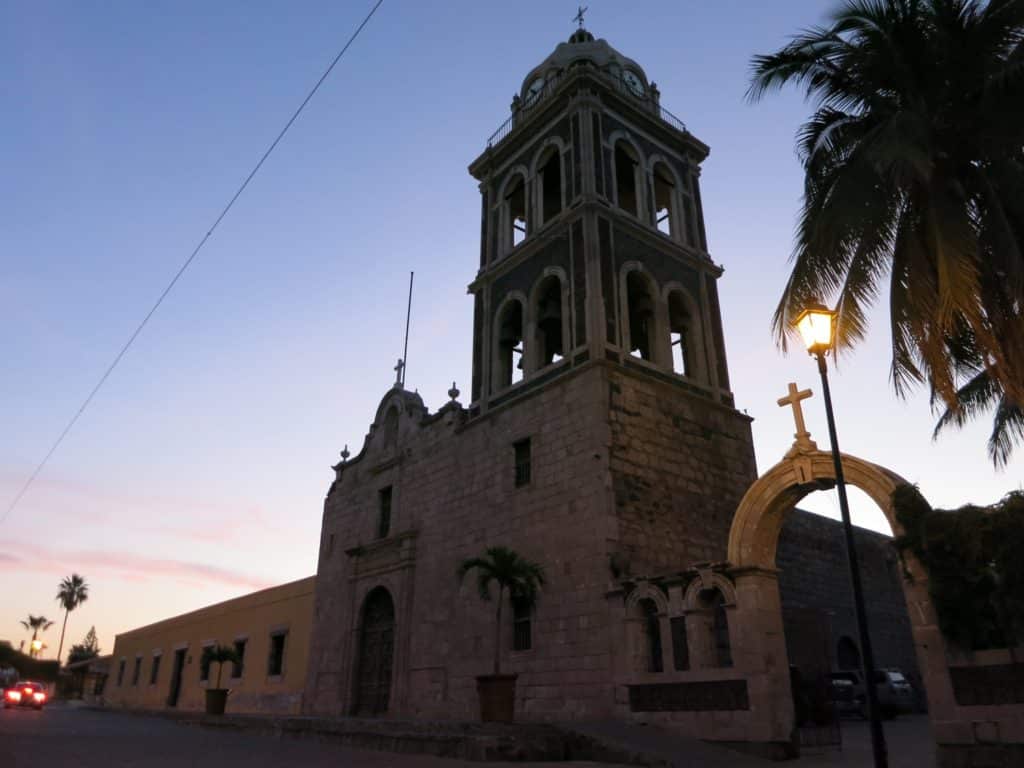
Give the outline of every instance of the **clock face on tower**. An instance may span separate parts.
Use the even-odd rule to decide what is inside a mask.
[[[545,84],[545,80],[542,76],[534,79],[530,84],[527,89],[525,101],[528,106],[537,100],[543,90]]]
[[[622,77],[623,81],[632,94],[638,97],[643,97],[645,90],[642,80],[637,74],[632,71],[627,69],[624,72]]]

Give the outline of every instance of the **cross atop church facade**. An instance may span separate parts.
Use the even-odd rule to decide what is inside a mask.
[[[778,399],[777,403],[781,407],[792,406],[796,429],[793,449],[797,451],[817,451],[817,446],[810,438],[810,434],[806,428],[801,402],[813,395],[812,389],[799,390],[796,384],[792,382],[788,384],[788,395]]]
[[[578,6],[578,11],[576,15],[573,20],[578,22],[578,27],[582,30],[584,22],[584,15],[587,11],[589,7]]]
[[[402,375],[405,364],[403,360],[399,358],[396,365],[393,370],[397,371],[396,372],[396,377],[395,386],[401,386],[403,383],[403,377]]]

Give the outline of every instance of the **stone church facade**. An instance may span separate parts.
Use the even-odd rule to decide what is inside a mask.
[[[418,395],[397,384],[383,396],[361,451],[339,463],[325,501],[304,709],[311,714],[476,719],[476,676],[491,671],[494,609],[456,579],[457,564],[493,545],[507,546],[544,567],[548,582],[532,615],[506,609],[501,633],[503,670],[517,674],[517,715],[527,719],[600,719],[635,712],[666,673],[693,686],[719,720],[745,705],[746,689],[730,679],[730,613],[737,599],[723,565],[734,511],[757,476],[749,417],[734,407],[716,285],[723,271],[709,256],[700,193],[700,165],[710,150],[660,105],[658,90],[638,64],[581,29],[525,77],[509,118],[470,167],[482,193],[480,269],[468,287],[474,301],[472,379],[468,406],[452,400],[432,414]],[[715,685],[700,689],[712,669]]]

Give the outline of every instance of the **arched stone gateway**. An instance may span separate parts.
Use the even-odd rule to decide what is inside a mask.
[[[803,497],[816,490],[835,487],[835,475],[832,454],[797,443],[783,461],[773,467],[750,487],[738,507],[731,527],[728,545],[729,571],[735,583],[737,598],[733,614],[736,666],[747,676],[752,712],[762,712],[753,728],[755,740],[779,741],[787,738],[793,727],[793,711],[775,559],[779,535],[789,513]],[[970,739],[970,723],[954,699],[946,647],[928,591],[928,574],[910,552],[903,552],[904,589],[917,657],[926,690],[933,732],[940,744]],[[904,532],[893,510],[892,492],[906,481],[892,471],[853,456],[842,455],[845,481],[869,494],[885,515],[896,537]]]

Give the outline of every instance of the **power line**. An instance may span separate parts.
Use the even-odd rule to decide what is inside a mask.
[[[41,461],[23,485],[0,519],[1,525],[19,503],[35,480],[122,359],[151,318],[199,253],[238,199],[346,52],[379,8],[384,0],[378,0],[329,65],[223,209],[216,218],[211,226],[165,288],[151,308],[139,324]]]

